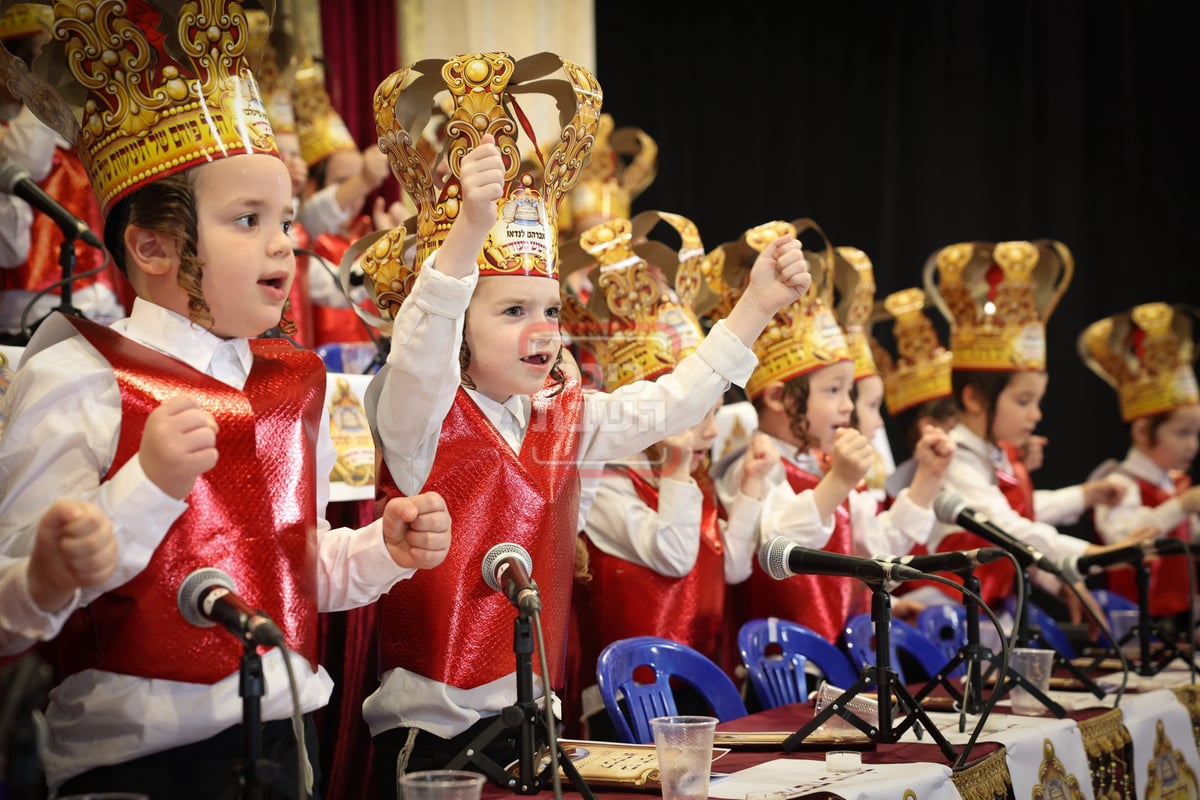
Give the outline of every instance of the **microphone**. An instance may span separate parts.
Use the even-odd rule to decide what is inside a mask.
[[[913,555],[897,556],[885,554],[878,554],[872,557],[879,562],[900,564],[926,573],[933,572],[943,572],[966,573],[981,565],[989,563],[1003,557],[1005,552],[1002,548],[977,548],[965,551],[951,551],[921,555]]]
[[[856,578],[868,583],[897,582],[923,579],[926,575],[914,568],[900,564],[806,548],[796,544],[786,537],[777,536],[759,549],[758,562],[763,571],[775,579],[780,580],[799,574],[814,574]]]
[[[1033,565],[1061,578],[1067,579],[1062,568],[1030,544],[1023,542],[995,525],[985,514],[967,507],[961,495],[954,491],[942,489],[933,501],[933,510],[936,518],[943,523],[959,526],[1012,553],[1023,568]]]
[[[530,577],[532,566],[530,555],[523,547],[514,543],[502,543],[494,546],[485,554],[482,564],[482,573],[485,583],[491,588],[504,594],[512,604],[526,614],[541,611],[540,595],[536,584]]]
[[[192,572],[181,584],[177,596],[177,601],[181,614],[187,622],[198,627],[208,627],[219,623],[235,636],[245,641],[267,646],[286,647],[282,631],[264,612],[252,608],[235,593],[232,579],[225,572],[208,566]]]
[[[18,163],[11,160],[2,160],[0,164],[0,192],[19,197],[54,220],[62,230],[65,237],[79,239],[94,247],[103,249],[103,244],[97,235],[86,224],[51,197],[35,182],[27,169]]]
[[[1086,576],[1100,573],[1109,567],[1121,564],[1139,564],[1146,559],[1161,555],[1171,555],[1184,553],[1184,543],[1178,539],[1164,537],[1157,539],[1146,539],[1137,544],[1091,554],[1087,554],[1074,558],[1064,558],[1061,564],[1065,574],[1069,575],[1077,581]]]

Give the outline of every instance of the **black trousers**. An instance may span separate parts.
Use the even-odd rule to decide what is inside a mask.
[[[234,800],[242,796],[241,778],[244,755],[243,726],[239,724],[223,731],[208,739],[151,754],[123,763],[97,768],[70,779],[57,789],[58,796],[89,792],[127,791],[147,794],[151,800]],[[270,721],[262,725],[262,761],[271,762],[260,767],[258,780],[264,800],[297,800],[297,746],[290,720]],[[310,713],[304,716],[305,742],[309,761],[314,772],[313,800],[319,800],[320,764],[315,725]]]
[[[489,726],[497,721],[498,717],[488,717],[478,722],[466,731],[449,740],[418,729],[415,744],[409,756],[404,772],[411,772],[446,768],[448,763],[463,751],[465,747]],[[409,740],[410,727],[392,729],[373,738],[373,770],[379,798],[396,798],[397,776],[397,759]],[[503,768],[520,758],[518,728],[503,728],[497,736],[483,747],[483,754]],[[482,771],[471,763],[463,769]]]

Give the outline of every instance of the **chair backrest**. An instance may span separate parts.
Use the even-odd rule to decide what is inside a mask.
[[[955,603],[929,605],[918,614],[916,626],[926,638],[940,650],[948,661],[955,657],[966,643],[967,635],[966,609],[963,605]],[[950,677],[958,677],[966,673],[966,664],[964,660],[950,673]]]
[[[643,636],[614,641],[603,649],[597,661],[598,687],[609,715],[622,741],[643,744],[654,741],[649,724],[650,718],[678,714],[671,681],[686,683],[711,707],[712,715],[723,721],[747,715],[746,707],[735,684],[711,659],[691,647],[659,637]]]
[[[1066,633],[1049,613],[1030,602],[1026,602],[1027,626],[1035,626],[1039,629],[1041,641],[1068,659],[1077,657],[1076,650]]]
[[[889,635],[891,645],[889,657],[891,667],[901,683],[909,683],[902,666],[901,651],[907,654],[930,677],[936,675],[949,660],[938,647],[926,639],[916,627],[899,619],[891,619]],[[852,660],[862,667],[876,665],[875,628],[869,613],[852,616],[846,623],[845,641]]]
[[[796,622],[771,617],[748,620],[739,630],[738,643],[741,657],[750,677],[755,693],[764,709],[791,703],[808,702],[807,664],[812,664],[834,685],[847,689],[859,679],[855,667],[842,651],[814,631]]]

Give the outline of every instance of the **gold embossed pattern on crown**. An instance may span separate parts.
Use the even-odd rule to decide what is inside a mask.
[[[920,288],[913,287],[889,294],[883,304],[886,311],[893,319],[893,332],[896,343],[897,356],[894,360],[880,361],[885,388],[885,400],[889,413],[894,415],[925,402],[950,396],[952,392],[952,354],[939,341],[932,322],[925,312],[925,294]]]
[[[938,250],[927,259],[924,271],[925,292],[950,323],[954,370],[1044,370],[1046,366],[1045,324],[1072,279],[1075,259],[1063,243],[1042,238],[1034,241],[980,242],[957,243]]]
[[[381,147],[387,154],[395,177],[417,207],[415,268],[396,263],[372,264],[374,282],[384,286],[403,285],[402,274],[417,268],[440,246],[461,208],[461,160],[490,133],[505,160],[505,192],[497,206],[497,219],[479,256],[480,275],[532,275],[557,279],[557,216],[560,200],[575,185],[594,140],[603,92],[589,70],[549,52],[517,60],[502,52],[480,52],[418,62],[391,74],[375,91],[374,108]],[[559,111],[559,128],[555,136],[539,135],[522,105],[525,95],[550,95]],[[434,108],[444,108],[438,97],[446,93],[452,100],[442,150],[431,159],[419,140]],[[541,165],[540,176],[520,169],[523,159],[532,158]],[[447,174],[443,182],[435,178],[438,160],[445,159]],[[546,154],[537,142],[555,141],[553,149]],[[392,232],[391,239],[404,238],[401,232]]]
[[[53,39],[35,63],[35,75],[25,76],[6,59],[3,68],[6,78],[15,78],[18,93],[42,120],[76,144],[104,209],[144,182],[185,169],[195,164],[241,153],[277,153],[274,136],[247,62],[249,35],[247,19],[240,5],[232,0],[200,0],[184,3],[152,3],[145,0],[59,0],[54,3]]]
[[[1200,402],[1200,397],[1193,365],[1197,352],[1194,338],[1198,331],[1195,309],[1156,302],[1139,305],[1127,311],[1092,323],[1079,335],[1078,346],[1081,358],[1090,369],[1116,389],[1121,415],[1125,422],[1170,411]]]

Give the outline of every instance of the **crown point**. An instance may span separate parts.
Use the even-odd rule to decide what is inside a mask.
[[[473,59],[466,64],[464,72],[470,81],[474,83],[478,83],[484,80],[488,76],[490,69],[486,62],[481,59]]]

